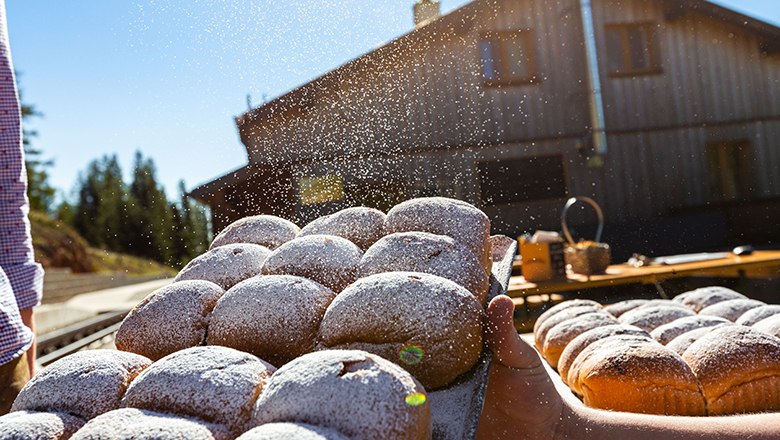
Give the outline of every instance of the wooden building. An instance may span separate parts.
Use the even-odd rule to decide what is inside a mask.
[[[495,231],[514,235],[543,228],[558,228],[561,205],[572,195],[589,195],[600,202],[607,218],[606,237],[647,252],[668,250],[663,244],[687,240],[686,250],[734,242],[777,239],[780,221],[780,28],[702,0],[477,0],[449,14],[420,23],[415,30],[235,119],[248,155],[248,165],[192,190],[194,196],[211,206],[215,230],[242,216],[260,213],[278,214],[301,224],[349,205],[367,205],[385,209],[403,199],[440,194],[470,201],[492,216]],[[603,109],[601,143],[595,135],[594,101]],[[574,214],[573,223],[588,223],[586,211]],[[589,61],[596,61],[598,76],[588,69]],[[586,26],[593,26],[593,39],[586,38]],[[596,49],[589,59],[588,44]]]

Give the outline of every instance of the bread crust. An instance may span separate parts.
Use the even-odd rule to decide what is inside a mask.
[[[641,336],[646,338],[650,336],[645,331],[633,326],[628,326],[620,324],[614,324],[595,328],[582,333],[567,344],[559,359],[557,368],[562,380],[568,384],[568,379],[569,371],[578,355],[590,345],[595,342],[612,336],[625,335]]]
[[[619,318],[619,322],[623,324],[636,326],[648,332],[652,332],[655,328],[686,316],[692,316],[696,314],[689,309],[666,305],[660,305],[645,308],[640,307],[624,314]]]
[[[229,225],[216,236],[210,245],[210,249],[231,244],[244,243],[251,243],[263,246],[270,250],[274,250],[282,244],[295,238],[300,230],[294,223],[282,218],[270,215],[258,215],[256,216],[251,216],[240,219]]]
[[[745,296],[737,292],[722,286],[710,286],[685,292],[673,298],[673,301],[682,303],[697,313],[704,308],[722,301],[737,299],[745,299]]]
[[[715,316],[709,316],[695,315],[681,318],[660,326],[656,328],[651,332],[651,336],[661,344],[666,345],[679,336],[692,330],[717,326],[731,323],[727,319]]]
[[[562,353],[568,344],[579,335],[595,328],[618,324],[618,320],[611,315],[600,311],[593,313],[582,315],[570,320],[564,321],[553,327],[550,330],[546,335],[542,349],[542,354],[548,362],[553,368],[557,368]]]
[[[342,210],[332,214],[319,217],[301,229],[298,236],[319,235],[335,235],[346,239],[358,246],[364,252],[384,235],[384,223],[386,215],[381,211],[372,208],[362,207],[354,207]]]

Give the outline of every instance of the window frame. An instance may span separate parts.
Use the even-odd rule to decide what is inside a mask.
[[[535,42],[534,37],[534,31],[528,27],[524,29],[508,30],[494,30],[482,32],[478,42],[478,55],[480,71],[484,86],[489,87],[514,86],[536,84],[541,82],[538,67]],[[498,71],[502,77],[509,70],[506,66],[506,52],[504,49],[504,42],[511,40],[517,36],[522,40],[524,54],[526,55],[528,76],[522,77],[515,77],[495,79],[489,79],[485,77],[485,67],[484,60],[481,48],[481,44],[486,40],[499,43],[500,49],[500,57],[494,57],[493,62],[498,64]]]
[[[483,158],[475,160],[473,164],[473,171],[476,176],[478,185],[477,190],[482,205],[490,207],[513,206],[537,203],[542,203],[554,200],[561,200],[567,198],[570,193],[570,187],[569,172],[566,160],[565,155],[561,153],[549,153],[535,155],[515,157],[493,158]],[[558,185],[561,191],[541,197],[531,196],[529,198],[527,192],[523,198],[512,198],[511,195],[505,194],[498,198],[490,196],[497,187],[494,182],[491,186],[486,186],[486,178],[492,180],[490,175],[483,173],[483,167],[488,167],[495,164],[499,165],[511,162],[523,162],[527,165],[531,165],[535,161],[544,161],[546,160],[555,160],[560,163],[560,175],[553,177],[560,178]]]
[[[609,23],[604,25],[605,34],[604,35],[605,59],[609,77],[617,78],[641,76],[663,74],[663,69],[660,58],[660,50],[657,33],[658,29],[657,23],[649,21],[642,21],[638,22],[616,23]],[[634,68],[632,60],[630,45],[629,30],[637,28],[642,29],[647,39],[647,46],[649,66],[645,68]],[[609,32],[619,32],[622,52],[623,68],[619,69],[614,69],[610,68],[610,55],[607,41]]]

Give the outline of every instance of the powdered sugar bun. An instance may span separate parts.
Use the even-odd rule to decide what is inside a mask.
[[[693,315],[695,316],[687,316],[676,320],[658,327],[651,332],[651,336],[661,344],[666,345],[679,336],[692,330],[717,326],[730,323],[731,322],[721,317],[711,316]]]
[[[583,306],[571,307],[557,311],[555,314],[548,317],[539,326],[539,321],[535,324],[534,337],[536,346],[540,351],[543,348],[547,333],[554,327],[560,323],[586,314],[596,313],[609,314],[605,312],[601,306],[581,305]]]
[[[653,300],[648,300],[644,303],[639,305],[635,309],[642,309],[655,307],[660,306],[665,306],[681,308],[686,309],[690,309],[681,303],[675,301],[664,299],[651,299]]]
[[[262,274],[267,275],[296,275],[314,280],[338,293],[355,280],[358,265],[363,254],[358,246],[343,238],[330,235],[311,235],[298,238],[282,245],[269,256],[262,267]]]
[[[275,216],[267,215],[257,215],[243,218],[229,225],[215,237],[209,249],[230,244],[245,243],[253,243],[267,248],[271,250],[275,249],[282,244],[295,238],[301,230],[295,224],[289,221]]]
[[[597,308],[602,308],[601,304],[595,301],[582,299],[576,299],[562,302],[543,312],[536,320],[534,326],[534,333],[537,333],[540,327],[544,324],[546,320],[564,310],[575,307],[589,306]]]
[[[63,412],[75,415],[87,420],[119,407],[121,398],[130,383],[140,372],[151,364],[150,360],[140,355],[113,350],[92,350],[79,352],[61,359],[44,369],[30,380],[21,391],[14,402],[12,411],[22,411]]]
[[[650,340],[611,345],[607,343],[590,355],[579,368],[579,380],[584,402],[589,406],[603,409],[639,413],[686,416],[706,416],[705,400],[694,373],[679,355],[654,341]],[[608,339],[621,338],[617,336]]]
[[[212,282],[227,290],[234,285],[260,273],[261,266],[270,253],[269,249],[259,245],[243,243],[225,245],[213,249],[189,262],[179,273],[174,282],[189,280],[203,280]]]
[[[378,356],[360,351],[329,350],[307,354],[283,366],[271,378],[257,402],[253,415],[255,426],[273,422],[294,422],[328,427],[341,433],[348,438],[368,440],[390,439],[405,440],[419,440],[430,439],[432,434],[431,414],[425,390],[411,375],[395,364]]]
[[[177,282],[159,289],[148,296],[133,308],[123,321],[115,337],[115,343],[118,349],[143,355],[153,360],[157,360],[171,353],[194,346],[205,345],[209,315],[224,292],[222,288],[211,282],[199,280]]]
[[[211,316],[208,338],[208,344],[226,346],[250,353],[278,366],[313,350],[318,328],[326,309],[336,295],[329,289],[314,281],[300,277],[288,275],[270,275],[251,278],[233,287],[219,300]]]
[[[599,311],[599,312],[582,315],[570,320],[564,321],[551,328],[547,333],[543,343],[542,352],[545,358],[553,368],[557,368],[560,356],[568,344],[574,339],[581,334],[592,329],[605,326],[618,324],[618,320],[609,314]]]
[[[762,320],[752,326],[753,329],[769,334],[777,338],[780,338],[780,315],[773,315]]]
[[[475,255],[462,244],[449,237],[422,232],[403,232],[385,236],[368,249],[361,259],[358,271],[358,278],[384,272],[402,271],[427,273],[440,276],[456,282],[470,291],[483,304],[487,296],[489,278]]]
[[[15,411],[0,417],[0,438],[7,440],[67,440],[80,428],[85,424],[86,420],[70,414],[59,412],[55,413],[24,411]]]
[[[207,346],[186,349],[167,356],[146,369],[129,387],[122,401],[122,406],[143,409],[199,418],[210,423],[226,425],[235,436],[244,430],[254,402],[274,368],[252,355],[225,347]]]
[[[438,197],[419,198],[406,201],[395,206],[388,212],[385,222],[385,232],[389,234],[400,232],[420,231],[449,236],[467,246],[478,258],[486,273],[490,274],[492,263],[489,237],[490,233],[490,219],[480,210],[469,203],[454,199]]]
[[[633,326],[628,326],[620,324],[613,324],[594,328],[580,334],[570,342],[566,346],[559,359],[557,367],[562,380],[568,384],[568,379],[569,371],[574,361],[581,352],[591,344],[595,342],[612,336],[625,335],[641,336],[645,338],[650,337],[645,331]]]
[[[270,423],[252,429],[241,435],[237,440],[287,440],[291,439],[300,440],[349,440],[348,438],[336,431],[331,429],[300,423]]]
[[[604,310],[618,318],[625,313],[643,305],[648,303],[651,300],[643,299],[631,299],[622,301],[612,304],[604,306]]]
[[[709,415],[715,415],[772,411],[780,410],[780,339],[774,337],[748,327],[734,325],[718,328],[701,337],[686,350],[683,357],[695,373],[700,382],[707,400]]]
[[[619,319],[620,323],[628,325],[633,325],[642,329],[648,332],[652,332],[655,328],[686,316],[692,316],[696,314],[689,309],[665,305],[644,308],[640,307],[624,314]]]
[[[776,305],[766,305],[751,309],[742,314],[736,322],[739,325],[751,326],[762,320],[774,315],[780,314],[780,305]]]
[[[328,308],[321,324],[318,339],[322,348],[353,349],[368,351],[397,362],[409,371],[429,390],[443,387],[468,370],[476,363],[482,350],[482,325],[483,309],[476,299],[463,287],[447,279],[428,274],[401,272],[389,272],[360,279],[337,296]]]
[[[733,322],[740,318],[744,313],[752,309],[766,305],[766,304],[760,301],[749,299],[734,299],[720,302],[706,307],[699,312],[700,315],[721,317]]]
[[[665,346],[678,354],[683,355],[689,346],[705,335],[711,333],[714,329],[725,326],[734,325],[731,323],[723,323],[708,327],[700,328],[686,332],[671,341]]]
[[[345,209],[329,215],[322,216],[305,226],[298,236],[319,235],[335,235],[346,239],[358,246],[364,252],[383,236],[385,216],[383,212],[376,209],[364,207],[354,207]]]
[[[712,286],[697,289],[683,293],[673,298],[673,301],[682,303],[697,313],[704,308],[722,301],[737,299],[745,299],[745,296],[728,288],[719,286]]]
[[[106,439],[117,440],[228,440],[234,438],[226,427],[205,422],[201,420],[134,408],[122,408],[104,414],[90,421],[73,436],[71,440],[102,440]]]

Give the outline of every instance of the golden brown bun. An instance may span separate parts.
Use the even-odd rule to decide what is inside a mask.
[[[720,415],[780,410],[780,339],[747,327],[733,325],[721,327],[701,337],[686,350],[683,357],[698,378],[707,401],[709,415]]]
[[[636,327],[619,324],[614,324],[595,328],[582,333],[567,344],[559,359],[557,369],[563,381],[568,384],[568,374],[573,362],[581,352],[591,344],[595,342],[611,336],[624,335],[631,335],[648,337],[647,332]]]
[[[745,313],[750,310],[767,305],[760,301],[749,299],[734,299],[720,302],[707,307],[701,310],[698,314],[705,316],[714,316],[721,317],[730,321],[734,322],[738,319]]]
[[[580,371],[583,365],[589,360],[591,356],[595,356],[604,351],[616,350],[620,350],[632,344],[642,344],[655,341],[648,335],[637,334],[628,332],[625,334],[620,334],[611,336],[607,336],[602,339],[593,342],[587,345],[574,359],[569,367],[567,377],[565,381],[576,395],[582,396]]]
[[[629,299],[605,306],[604,307],[605,311],[611,314],[617,318],[626,313],[647,303],[651,300],[643,299]]]
[[[697,341],[698,339],[711,332],[716,328],[733,325],[734,324],[720,323],[722,324],[717,324],[711,327],[705,327],[691,330],[682,334],[666,344],[667,348],[668,348],[682,356],[690,345]]]
[[[536,333],[541,325],[549,318],[564,310],[575,307],[590,306],[598,308],[603,307],[597,301],[578,299],[576,300],[571,300],[562,302],[547,310],[539,316],[535,322],[534,329],[534,333]]]
[[[557,368],[559,359],[566,346],[575,338],[581,334],[592,329],[609,325],[613,325],[618,323],[616,318],[609,314],[601,312],[597,312],[579,316],[575,318],[562,322],[552,328],[546,335],[541,351],[544,357],[553,368]]]
[[[780,338],[780,315],[774,315],[760,321],[752,326],[753,329],[769,334],[778,338]]]
[[[765,305],[749,310],[740,316],[735,323],[739,325],[752,326],[762,320],[774,315],[780,315],[780,305],[772,304],[774,305]]]
[[[600,313],[607,314],[602,308],[589,305],[585,305],[577,307],[572,307],[561,310],[544,320],[540,326],[538,320],[534,331],[535,345],[540,350],[543,348],[547,333],[554,327],[560,323],[579,316],[591,313]]]
[[[591,407],[610,410],[651,414],[693,416],[706,415],[706,407],[704,398],[695,376],[680,356],[654,341],[646,341],[621,344],[605,345],[593,352],[580,368],[579,377],[584,402]]]

